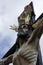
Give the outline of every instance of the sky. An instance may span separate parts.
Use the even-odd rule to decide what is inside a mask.
[[[0,58],[4,57],[3,56],[14,44],[16,42],[17,34],[15,31],[11,30],[10,29],[10,25],[13,25],[14,24],[18,26],[18,17],[22,12],[23,11],[25,6],[27,5],[32,1],[34,6],[34,10],[36,15],[36,20],[41,14],[42,12],[43,14],[43,0],[0,0]],[[42,54],[42,60],[43,58],[43,36],[42,34],[40,41],[40,46]]]

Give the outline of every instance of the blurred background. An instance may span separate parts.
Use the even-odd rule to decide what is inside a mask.
[[[34,10],[36,15],[36,20],[41,14],[42,12],[43,14],[43,0],[0,0],[0,58],[2,58],[7,51],[15,44],[17,36],[17,33],[14,31],[10,29],[10,25],[13,25],[14,24],[18,26],[18,17],[22,12],[23,11],[25,6],[27,5],[32,1],[34,6]],[[40,45],[42,56],[42,61],[43,59],[43,34],[40,39]]]

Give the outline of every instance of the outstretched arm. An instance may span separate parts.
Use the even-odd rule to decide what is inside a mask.
[[[13,55],[14,54],[8,56],[8,57],[1,59],[0,60],[0,65],[7,65],[12,62]]]
[[[28,42],[32,42],[37,36],[40,40],[40,38],[43,32],[43,22],[41,22],[41,23],[32,33],[29,39],[28,38]],[[42,21],[43,21],[43,20],[42,19]]]

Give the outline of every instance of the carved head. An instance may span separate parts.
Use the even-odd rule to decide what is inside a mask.
[[[31,24],[31,21],[33,23],[34,22],[33,19],[35,20],[35,14],[34,14],[34,10],[33,10],[33,3],[32,2],[28,5],[24,7],[24,11],[22,12],[21,15],[18,17],[19,27],[16,27],[15,25],[11,26],[11,29],[15,30],[16,32],[18,32],[18,36],[22,36],[22,37],[24,36],[25,38],[26,36],[29,37],[31,34],[33,30],[33,28]],[[33,19],[32,18],[33,18]]]

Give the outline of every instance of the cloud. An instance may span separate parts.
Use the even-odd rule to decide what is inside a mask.
[[[11,33],[3,37],[3,36],[1,36],[3,38],[0,40],[0,58],[2,58],[5,54],[15,43],[16,42],[16,36],[17,34],[16,34],[12,36],[11,34],[13,33]],[[14,37],[13,36],[14,36]]]
[[[10,50],[11,44],[10,46],[11,40],[11,38],[7,36],[7,37],[4,38],[0,43],[1,43],[0,46],[0,57],[2,57],[8,50],[9,48]]]

